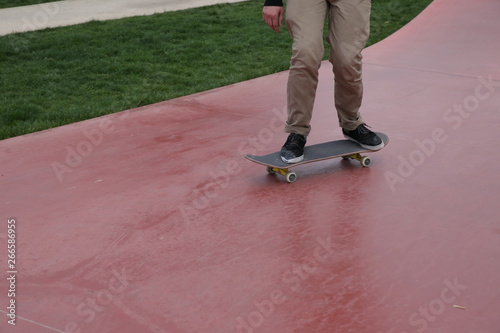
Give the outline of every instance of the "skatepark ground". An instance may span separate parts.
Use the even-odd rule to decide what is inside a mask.
[[[494,145],[500,141],[500,68],[499,1],[435,0],[422,14],[398,32],[364,51],[364,118],[375,130],[389,134],[390,144],[372,155],[372,167],[362,169],[357,162],[335,159],[296,167],[297,182],[290,184],[241,156],[273,152],[282,145],[287,135],[282,131],[286,100],[286,72],[58,128],[0,141],[1,166],[0,171],[0,255],[4,279],[0,283],[0,332],[262,332],[311,333],[352,332],[408,333],[413,332],[500,333],[500,232],[498,196],[500,182],[497,171],[500,160]],[[332,106],[333,75],[327,61],[322,66],[309,144],[342,138]],[[8,263],[8,244],[15,230],[15,262]],[[9,323],[15,313],[15,326]]]

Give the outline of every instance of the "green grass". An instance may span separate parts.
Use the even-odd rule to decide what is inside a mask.
[[[279,34],[274,33],[261,20],[262,0],[252,0],[247,2],[215,6],[127,19],[99,22],[0,37],[0,139],[21,135],[207,90],[285,70],[289,67],[291,40],[286,29]],[[432,0],[378,0],[374,2],[371,44],[383,39],[417,15]]]
[[[55,0],[0,0],[0,8],[6,8],[24,6],[50,2],[57,1]]]

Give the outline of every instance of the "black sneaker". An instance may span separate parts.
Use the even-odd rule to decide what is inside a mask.
[[[361,123],[355,130],[351,131],[347,131],[343,129],[343,133],[346,138],[357,143],[364,148],[371,150],[378,150],[384,148],[384,143],[378,135],[367,128],[367,125]]]
[[[296,163],[302,161],[304,157],[304,147],[306,143],[306,139],[305,136],[298,134],[292,133],[288,136],[287,140],[281,149],[281,159],[286,163]]]

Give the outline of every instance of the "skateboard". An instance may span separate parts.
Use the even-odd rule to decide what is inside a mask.
[[[299,165],[340,157],[346,160],[353,159],[358,160],[363,167],[368,167],[372,164],[370,157],[361,155],[365,153],[379,151],[377,150],[370,150],[362,147],[357,143],[346,139],[333,141],[307,146],[304,149],[304,159],[296,163],[286,163],[281,160],[280,151],[261,156],[249,155],[244,156],[247,160],[266,166],[268,174],[280,174],[284,176],[287,182],[292,183],[296,181],[297,177],[296,173],[288,170],[291,168]],[[384,147],[388,144],[389,140],[388,136],[382,133],[376,133],[384,141]]]

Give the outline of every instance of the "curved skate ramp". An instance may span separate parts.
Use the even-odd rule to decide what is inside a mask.
[[[0,176],[1,248],[4,276],[16,275],[16,326],[9,325],[6,314],[0,325],[0,332],[325,332],[441,332],[497,332],[500,328],[500,263],[499,180],[497,169],[500,159],[495,145],[500,142],[499,0],[437,0],[407,27],[365,51],[365,119],[374,129],[388,134],[392,142],[381,151],[371,155],[373,166],[363,169],[356,163],[336,159],[297,167],[298,181],[290,185],[278,177],[266,175],[265,169],[242,158],[243,153],[267,153],[278,149],[287,137],[282,131],[285,102],[286,72],[125,112],[0,142],[2,160]],[[309,144],[341,137],[332,105],[332,75],[329,63],[323,65]],[[7,269],[7,225],[15,218],[17,266]],[[10,280],[3,279],[0,312],[8,313]]]

